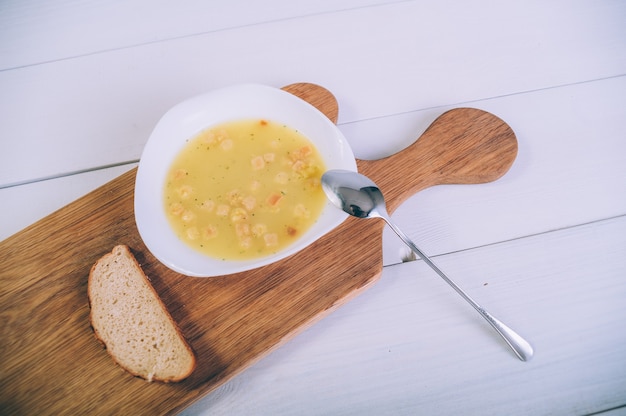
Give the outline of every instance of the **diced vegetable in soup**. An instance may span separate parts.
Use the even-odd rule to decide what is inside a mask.
[[[210,256],[227,260],[243,260],[272,254],[288,246],[309,229],[319,216],[325,203],[325,197],[319,179],[326,168],[315,146],[304,136],[290,127],[269,120],[243,120],[218,125],[204,131],[189,141],[174,161],[168,173],[164,191],[165,210],[171,225],[179,237],[190,246]]]

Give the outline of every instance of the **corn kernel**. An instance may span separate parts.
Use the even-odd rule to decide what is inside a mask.
[[[184,185],[177,189],[177,191],[178,193],[181,198],[186,199],[190,197],[192,193],[193,189],[191,186],[187,185]]]
[[[263,235],[267,232],[267,226],[264,224],[261,223],[253,225],[252,230],[252,235],[257,238],[262,236]]]
[[[265,161],[262,156],[257,156],[253,158],[252,157],[251,162],[252,168],[255,170],[260,170],[264,168],[265,166]]]
[[[234,142],[230,139],[225,139],[220,143],[220,147],[224,150],[227,151],[232,149],[234,145]]]
[[[211,200],[206,200],[200,204],[200,208],[206,211],[210,212],[214,210],[215,206],[215,202]]]
[[[245,197],[241,200],[242,205],[249,211],[253,210],[256,204],[256,198],[253,196],[250,195]]]
[[[216,132],[215,136],[217,141],[221,143],[223,141],[228,139],[229,137],[229,136],[228,132],[224,129],[220,129],[220,130]]]
[[[250,228],[249,224],[245,223],[237,223],[235,226],[235,231],[238,237],[242,237],[251,235],[250,234]]]
[[[188,238],[191,240],[196,240],[200,235],[200,234],[199,230],[195,227],[192,227],[188,228],[186,233]]]
[[[297,204],[294,208],[294,209],[293,213],[295,217],[300,218],[309,218],[310,216],[310,211],[306,208],[304,204]]]
[[[305,164],[302,160],[298,160],[294,162],[292,166],[292,169],[297,172],[303,170],[305,166]]]
[[[238,205],[241,199],[241,194],[239,190],[235,189],[228,192],[226,196],[229,203],[233,206],[234,206]]]
[[[278,243],[278,238],[277,234],[273,233],[268,233],[263,236],[264,240],[266,246],[270,247],[272,246],[276,246]]]
[[[208,130],[202,134],[202,142],[208,144],[213,144],[216,140],[216,136],[214,131],[212,130]]]
[[[248,212],[244,209],[240,207],[238,207],[232,210],[231,219],[232,222],[238,222],[247,220],[248,216]]]
[[[219,216],[227,216],[230,211],[230,206],[225,204],[221,204],[217,206],[216,210],[216,214]]]
[[[251,182],[250,189],[252,191],[257,191],[259,188],[260,190],[261,185],[260,181],[256,180],[254,180]]]
[[[214,226],[213,225],[209,225],[202,230],[202,238],[206,240],[212,239],[218,236],[218,229]]]
[[[177,216],[182,214],[184,210],[184,206],[181,204],[176,202],[171,204],[170,203],[169,210],[171,214]]]
[[[245,237],[241,239],[240,239],[239,243],[240,247],[244,249],[248,249],[251,247],[252,243],[252,239],[249,237]]]
[[[195,216],[195,215],[192,211],[188,210],[185,210],[182,214],[181,218],[184,222],[188,223],[194,220]]]
[[[285,172],[280,172],[275,176],[274,181],[279,184],[285,184],[288,182],[289,178],[289,174]]]
[[[172,175],[172,179],[177,180],[179,180],[185,178],[188,174],[188,172],[184,169],[181,168],[174,171]]]

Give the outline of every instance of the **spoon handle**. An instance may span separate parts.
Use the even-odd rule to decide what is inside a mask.
[[[488,312],[467,294],[453,281],[422,251],[414,244],[412,240],[393,223],[388,216],[381,214],[381,217],[400,238],[425,262],[462,297],[489,323],[505,341],[521,361],[527,361],[531,359],[534,353],[532,346],[523,338],[513,330]]]

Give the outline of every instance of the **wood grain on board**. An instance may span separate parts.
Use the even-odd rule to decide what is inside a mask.
[[[191,278],[171,271],[153,257],[140,238],[134,220],[133,199],[135,168],[0,243],[0,408],[2,412],[24,414],[145,414],[170,413],[181,409],[234,376],[320,318],[359,293],[377,280],[382,271],[382,221],[349,218],[340,226],[302,251],[274,264],[232,275],[209,278]],[[152,383],[133,377],[114,364],[102,346],[96,341],[89,323],[89,308],[86,291],[88,273],[94,262],[117,244],[126,244],[130,247],[198,356],[197,368],[188,379],[176,384]],[[359,171],[371,177],[383,190],[391,213],[405,199],[426,187],[446,183],[482,183],[497,179],[509,169],[517,154],[517,143],[514,133],[502,120],[481,110],[463,108],[449,111],[440,116],[415,143],[395,155],[376,161],[357,161]],[[339,104],[328,90],[313,84],[301,83],[287,86],[285,90],[310,102],[336,123]]]

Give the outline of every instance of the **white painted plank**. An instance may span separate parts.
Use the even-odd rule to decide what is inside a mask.
[[[7,188],[0,189],[0,229],[0,242],[42,218],[65,206],[102,185],[112,180],[136,166],[136,163],[104,169],[64,177]]]
[[[516,133],[519,146],[518,156],[511,170],[502,178],[491,184],[471,186],[442,186],[424,190],[402,205],[393,216],[403,230],[411,236],[426,253],[439,254],[602,219],[626,214],[626,115],[626,77],[611,79],[483,101],[468,104],[494,113],[506,120]],[[402,243],[389,230],[385,230],[386,264],[398,262],[398,253],[405,252]],[[391,125],[391,118],[350,125],[350,137],[380,132],[381,124]],[[431,120],[444,109],[437,109],[401,116],[405,118]]]
[[[526,91],[626,74],[626,34],[621,17],[626,15],[625,2],[527,2],[522,5],[497,5],[478,0],[452,4],[446,3],[403,2],[275,21],[88,55],[74,59],[0,72],[0,113],[3,117],[0,133],[5,151],[0,154],[0,183],[5,185],[92,167],[136,160],[157,120],[170,107],[187,97],[224,85],[243,82],[259,82],[277,86],[299,81],[317,82],[331,89],[341,102],[340,123],[346,123]]]
[[[484,321],[420,261],[386,268],[380,282],[362,295],[312,327],[183,413],[187,415],[197,414],[348,415],[364,414],[397,415],[432,414],[496,415],[582,415],[626,405],[626,332],[620,329],[626,325],[626,257],[626,216],[615,219],[439,257],[435,260],[463,287],[491,312],[525,336],[535,345],[536,357],[526,364],[516,359]]]
[[[0,3],[0,71],[8,69],[65,59],[172,39],[193,36],[212,32],[317,14],[326,13],[384,3],[384,0],[311,0],[295,2],[280,0],[268,0],[261,2],[252,2],[245,0],[212,1],[188,0],[174,2],[142,0],[103,0],[99,1],[39,0],[6,0]]]
[[[596,416],[625,416],[626,414],[626,405],[615,408],[611,409],[610,409],[599,414]]]

